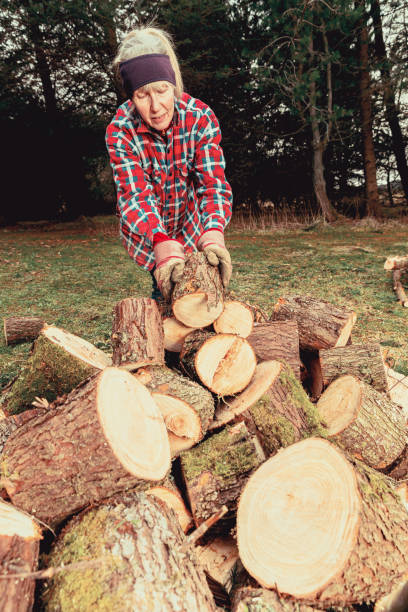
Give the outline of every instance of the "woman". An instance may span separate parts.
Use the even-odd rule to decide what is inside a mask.
[[[180,69],[169,35],[160,29],[147,27],[131,31],[121,43],[114,65],[118,66],[125,91],[129,99],[119,107],[107,129],[106,140],[117,191],[121,235],[129,254],[139,266],[151,272],[153,277],[153,297],[157,300],[161,293],[168,301],[173,284],[182,278],[186,253],[197,249],[203,251],[211,265],[219,265],[224,286],[228,285],[232,270],[231,259],[224,242],[224,229],[231,217],[232,193],[224,174],[225,162],[220,144],[221,134],[217,118],[206,104],[184,93]]]

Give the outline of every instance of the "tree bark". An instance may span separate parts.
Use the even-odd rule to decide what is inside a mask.
[[[379,343],[373,343],[364,345],[353,345],[339,348],[325,349],[319,351],[319,360],[323,385],[325,388],[338,377],[348,374],[356,377],[370,385],[375,389],[380,392],[388,393],[388,384],[385,365],[383,360],[381,347]]]
[[[34,603],[35,580],[31,577],[18,578],[19,574],[29,574],[36,570],[39,556],[39,542],[42,537],[40,529],[32,518],[16,509],[10,504],[0,501],[0,573],[2,577],[12,575],[9,579],[0,579],[0,609],[4,612],[30,612]]]
[[[360,77],[359,81],[360,91],[360,102],[362,122],[363,151],[365,183],[365,188],[367,203],[367,216],[381,217],[381,209],[379,199],[376,172],[376,160],[373,137],[371,91],[369,67],[369,45],[368,30],[366,22],[367,17],[364,13],[358,32],[358,41],[360,68]],[[358,5],[365,6],[360,0],[358,0]]]
[[[113,326],[111,339],[113,352],[112,360],[113,365],[134,369],[140,366],[152,364],[157,365],[164,365],[164,335],[162,319],[155,300],[148,298],[127,298],[122,300],[115,305]]]
[[[175,512],[183,532],[186,533],[195,525],[191,513],[185,504],[179,490],[169,477],[161,484],[150,488],[145,491],[146,495],[151,495],[165,503],[170,508]]]
[[[408,166],[405,151],[406,145],[399,121],[399,114],[395,100],[395,92],[392,82],[390,62],[388,58],[383,36],[380,4],[378,0],[370,0],[370,14],[373,21],[374,29],[374,41],[376,54],[379,64],[383,87],[385,111],[388,123],[390,127],[392,140],[392,146],[396,161],[398,170],[406,200],[408,201]]]
[[[141,493],[112,500],[97,508],[93,508],[77,516],[66,526],[53,547],[49,556],[49,562],[53,567],[80,561],[93,561],[94,565],[88,569],[66,571],[60,573],[47,583],[43,596],[45,610],[67,612],[74,610],[113,610],[147,612],[158,610],[162,612],[190,612],[194,610],[206,612],[215,612],[215,604],[206,582],[205,576],[172,511],[166,511],[161,502]]]
[[[23,425],[35,417],[45,414],[47,410],[44,408],[37,408],[33,409],[27,410],[20,414],[10,416],[0,420],[0,456],[3,451],[4,446],[7,440],[12,433],[19,427]]]
[[[163,480],[170,468],[170,450],[166,428],[158,408],[147,389],[129,373],[119,368],[107,367],[103,371],[75,389],[58,405],[49,409],[45,415],[34,418],[11,434],[4,447],[2,457],[2,475],[4,486],[14,505],[32,514],[47,524],[55,525],[87,505],[124,490],[137,487],[148,488],[152,483]]]
[[[212,428],[219,427],[227,423],[244,421],[249,431],[257,436],[267,457],[274,454],[280,449],[311,435],[324,435],[324,429],[317,409],[310,401],[298,380],[289,366],[275,361],[268,361],[258,365],[254,376],[249,386],[237,397],[227,404],[220,403],[216,411],[216,416]]]
[[[261,588],[247,587],[243,587],[236,591],[233,601],[232,612],[315,612],[318,608],[313,608],[292,598],[286,598],[273,591]]]
[[[171,452],[173,457],[197,444],[204,436],[214,416],[214,399],[210,392],[197,383],[164,366],[148,366],[137,370],[133,375],[149,389],[160,410],[167,428]]]
[[[271,321],[264,323],[259,323],[255,324],[251,334],[246,338],[252,347],[259,361],[267,361],[272,360],[283,361],[289,364],[298,379],[300,379],[299,333],[298,332],[298,326],[296,321]]]
[[[231,518],[235,513],[237,501],[241,491],[250,473],[264,461],[265,457],[256,438],[249,433],[244,423],[240,423],[216,434],[181,455],[181,467],[194,520],[197,526],[226,505],[229,510],[228,515],[215,526],[218,530],[220,526],[231,525]]]
[[[322,395],[317,404],[317,409],[321,417],[327,423],[327,434],[331,440],[373,468],[382,469],[392,464],[402,453],[406,444],[407,428],[403,413],[396,404],[392,403],[386,395],[377,391],[372,387],[352,376],[346,375],[334,380]]]
[[[297,321],[299,333],[299,344],[301,349],[310,351],[343,346],[347,344],[354,324],[356,320],[356,316],[354,312],[339,308],[328,302],[307,296],[280,297],[276,304],[271,318],[275,321],[292,320]]]
[[[223,310],[223,287],[218,268],[209,264],[204,254],[200,252],[194,252],[187,257],[182,280],[175,284],[172,295],[172,308],[175,318],[188,327],[201,328],[210,325],[216,320]]]
[[[111,364],[110,357],[83,339],[54,326],[44,326],[33,346],[31,354],[21,372],[7,391],[3,394],[1,402],[3,407],[8,414],[14,414],[31,407],[33,400],[38,397],[52,401],[57,397],[69,392],[83,380]]]
[[[356,461],[352,461],[330,442],[317,438],[310,438],[290,446],[268,460],[250,476],[241,496],[237,516],[237,532],[240,557],[247,570],[262,586],[296,598],[306,605],[325,609],[375,601],[391,591],[400,581],[408,569],[408,524],[406,510],[386,477]]]
[[[43,320],[37,317],[10,317],[4,319],[4,333],[6,345],[16,344],[22,342],[32,341],[36,339],[45,324]]]
[[[201,330],[196,330],[186,337],[180,356],[181,367],[188,376],[195,378],[213,392],[221,396],[232,395],[241,391],[249,384],[256,367],[256,358],[253,350],[246,339],[232,334],[217,334]]]

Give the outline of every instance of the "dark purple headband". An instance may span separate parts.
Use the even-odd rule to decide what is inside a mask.
[[[164,54],[145,54],[120,63],[119,66],[124,88],[129,98],[132,98],[134,92],[141,87],[149,83],[157,81],[168,81],[176,86],[175,74],[170,62],[169,56]]]

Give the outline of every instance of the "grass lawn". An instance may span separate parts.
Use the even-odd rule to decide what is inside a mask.
[[[391,273],[384,272],[383,265],[387,255],[404,255],[408,253],[407,225],[396,221],[381,223],[363,221],[332,226],[322,225],[285,227],[273,226],[269,229],[229,228],[226,236],[234,267],[231,288],[238,297],[243,297],[271,312],[279,296],[308,294],[354,310],[358,315],[352,335],[353,342],[378,341],[388,349],[388,360],[394,369],[408,375],[408,310],[397,303],[392,287]],[[118,237],[115,217],[105,217],[79,223],[52,225],[36,229],[0,228],[0,313],[3,318],[18,315],[38,316],[84,338],[109,353],[113,306],[118,300],[131,296],[151,296],[151,276],[137,267],[129,258]],[[0,388],[15,376],[26,359],[30,345],[6,346],[3,334],[0,340]],[[408,273],[403,281],[408,291]]]

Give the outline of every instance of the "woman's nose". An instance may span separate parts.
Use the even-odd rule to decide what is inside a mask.
[[[158,97],[154,92],[152,92],[151,97],[151,110],[153,110],[153,111],[159,108],[159,104]]]

